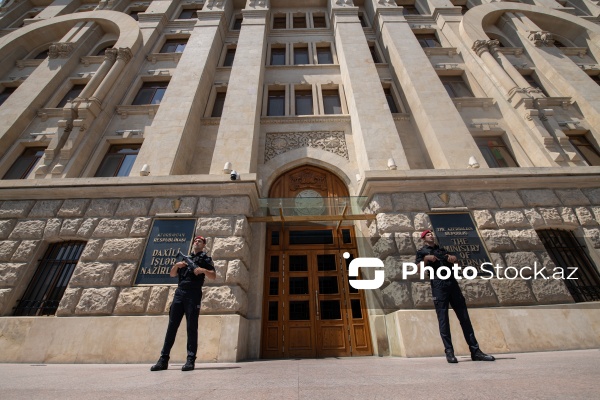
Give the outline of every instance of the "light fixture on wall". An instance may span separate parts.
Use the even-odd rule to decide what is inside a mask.
[[[362,178],[360,174],[356,174],[356,181],[359,182],[363,179]]]
[[[233,168],[231,162],[226,162],[223,168],[223,173],[226,174],[230,174]]]
[[[177,213],[182,203],[182,200],[179,198],[178,198],[171,201],[171,205],[174,213]]]
[[[473,156],[471,156],[468,162],[469,168],[479,168],[480,166],[475,157]]]
[[[144,164],[140,170],[140,176],[148,176],[150,173],[150,168],[148,164]]]
[[[388,169],[391,170],[396,170],[397,168],[397,166],[393,157],[390,157],[387,162]]]

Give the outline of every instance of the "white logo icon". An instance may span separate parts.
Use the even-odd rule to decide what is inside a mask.
[[[384,262],[378,258],[366,257],[359,257],[351,261],[349,267],[349,277],[358,277],[358,272],[359,268],[384,268]],[[355,289],[376,289],[381,287],[384,282],[384,270],[380,269],[381,270],[375,270],[375,275],[374,279],[370,280],[365,279],[361,280],[356,280],[350,279],[349,284]],[[346,252],[342,255],[346,259],[350,258],[350,253]]]

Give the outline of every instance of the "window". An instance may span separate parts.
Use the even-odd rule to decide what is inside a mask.
[[[466,13],[469,9],[467,5],[465,4],[461,5],[460,4],[461,9],[461,13],[462,15],[466,14]]]
[[[142,10],[134,10],[129,12],[129,16],[131,16],[134,20],[139,21],[139,15],[137,14],[145,12]]]
[[[60,108],[64,107],[67,103],[73,100],[79,96],[85,87],[85,84],[77,84],[72,86],[72,87],[58,104],[55,108]]]
[[[313,27],[316,28],[327,28],[325,16],[319,15],[313,15]]]
[[[333,59],[332,55],[331,48],[330,46],[320,46],[318,47],[317,48],[317,58],[318,64],[333,64]]]
[[[43,257],[40,261],[36,271],[25,292],[15,308],[13,316],[30,316],[53,315],[55,314],[76,265],[84,249],[86,243],[81,241],[70,241],[51,244]]]
[[[223,62],[223,66],[226,67],[231,67],[233,64],[235,56],[236,50],[236,48],[228,48],[226,52],[225,57]]]
[[[194,9],[184,9],[180,14],[177,19],[193,19],[198,18],[198,11],[200,10]]]
[[[285,90],[269,90],[268,95],[268,99],[267,116],[285,116]]]
[[[324,109],[324,114],[342,114],[341,103],[338,89],[329,89],[327,90],[323,90],[322,93]]]
[[[593,166],[600,166],[600,155],[592,143],[589,142],[585,135],[568,135],[569,141],[575,148],[588,165]]]
[[[273,29],[285,29],[287,28],[286,21],[286,15],[284,14],[276,14],[273,18]]]
[[[139,144],[134,144],[130,145],[114,145],[110,147],[108,153],[104,158],[95,176],[98,177],[117,177],[128,176],[139,152],[140,146]]]
[[[294,65],[302,65],[309,64],[309,57],[308,48],[307,46],[304,46],[300,47],[294,47]]]
[[[381,59],[378,54],[376,48],[374,44],[370,44],[369,47],[370,52],[373,60],[375,64],[382,63]]]
[[[243,21],[243,17],[239,16],[237,17],[236,17],[233,23],[232,31],[233,30],[237,31],[241,30],[242,23]]]
[[[600,75],[593,75],[589,77],[597,84],[600,85]]]
[[[531,87],[539,89],[543,92],[544,95],[548,96],[548,95],[545,90],[538,82],[532,73],[528,75],[523,75],[523,76],[530,86]]]
[[[4,87],[4,89],[0,94],[0,106],[4,103],[17,88],[18,87]]]
[[[296,115],[313,115],[313,101],[312,90],[295,90],[295,111]]]
[[[557,268],[562,270],[564,277],[568,277],[573,273],[572,279],[563,279],[563,281],[576,302],[596,301],[600,300],[600,273],[590,257],[586,248],[571,231],[556,229],[544,229],[537,232],[544,246]]]
[[[284,48],[271,48],[271,52],[270,65],[286,65],[286,49]]]
[[[390,109],[391,114],[392,113],[397,113],[399,112],[394,99],[391,88],[384,88],[384,93]]]
[[[364,16],[362,13],[359,13],[358,16],[360,23],[363,28],[368,26]]]
[[[461,76],[441,76],[440,78],[446,90],[451,98],[464,97],[474,97],[470,90],[468,86]]]
[[[161,101],[166,91],[169,82],[145,82],[140,89],[132,103],[134,105],[160,104]]]
[[[498,137],[483,137],[481,138],[475,138],[476,143],[481,151],[484,158],[490,168],[495,168],[518,167],[518,166],[514,159],[508,150],[503,140]]]
[[[184,50],[186,46],[188,39],[182,39],[167,39],[162,47],[160,51],[160,53],[182,53]]]
[[[402,11],[403,15],[420,15],[419,11],[417,9],[414,5],[405,5],[401,6],[403,7]]]
[[[15,179],[26,179],[37,164],[43,155],[45,148],[41,147],[32,147],[26,149],[21,155],[13,164],[4,176],[3,178],[4,180]]]
[[[114,44],[115,43],[108,45],[104,46],[96,52],[95,56],[104,56],[106,54],[106,50],[112,48]]]
[[[217,92],[213,108],[211,115],[211,117],[221,117],[222,115],[223,110],[226,96],[226,92]]]
[[[435,34],[417,34],[415,35],[420,44],[422,48],[437,47],[441,47],[441,46]]]
[[[294,29],[298,29],[307,28],[307,25],[306,18],[305,14],[299,14],[293,16],[293,27]]]
[[[48,58],[49,50],[50,49],[45,49],[47,50],[42,51],[35,56],[34,59],[44,59]]]

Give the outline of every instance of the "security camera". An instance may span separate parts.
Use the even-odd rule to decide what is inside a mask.
[[[237,180],[239,179],[239,175],[237,171],[233,170],[232,170],[230,174],[230,179],[233,180]]]

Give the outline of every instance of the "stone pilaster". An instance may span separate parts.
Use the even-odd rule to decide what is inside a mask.
[[[240,173],[256,172],[257,166],[258,146],[262,97],[263,76],[265,63],[265,55],[267,24],[270,5],[268,1],[248,0],[247,6],[243,11],[243,21],[239,36],[235,58],[231,73],[210,170],[210,174],[223,174],[223,164],[228,161],[233,163],[233,168]]]

